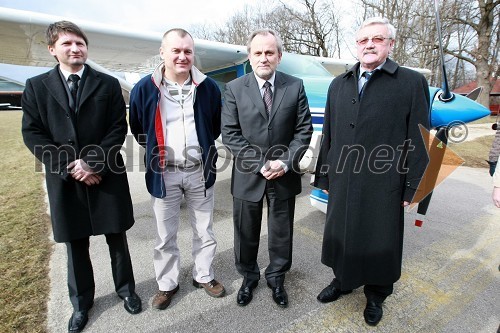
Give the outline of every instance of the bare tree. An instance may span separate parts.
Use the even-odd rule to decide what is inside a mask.
[[[450,79],[450,87],[465,83],[471,75],[470,65],[475,67],[478,85],[485,87],[478,101],[487,107],[489,103],[489,94],[499,74],[499,50],[500,0],[443,0],[440,11],[443,36],[442,41],[447,64],[447,74]],[[398,36],[392,57],[401,64],[429,68],[438,68],[439,54],[433,3],[427,1],[389,0],[360,0],[365,9],[364,16],[380,15],[386,17],[394,23],[398,30]],[[430,84],[435,84],[441,80],[441,73],[434,72],[430,80]]]
[[[305,0],[285,1],[279,0],[281,7],[285,13],[283,16],[288,17],[288,21],[284,22],[287,27],[293,21],[292,28],[287,30],[288,39],[291,43],[290,50],[298,53],[319,56],[330,57],[335,55],[341,58],[343,29],[340,24],[340,19],[343,13],[341,9],[336,6],[334,0]]]
[[[350,44],[346,45],[343,40],[346,27],[341,25],[340,19],[345,12],[335,7],[334,0],[273,0],[265,4],[266,7],[248,6],[234,15],[220,27],[212,28],[203,26],[193,30],[197,37],[229,43],[244,45],[248,34],[254,29],[266,27],[275,29],[283,39],[285,51],[311,55],[342,58],[341,52],[350,52]],[[478,85],[485,87],[479,101],[488,106],[488,97],[492,87],[500,74],[499,63],[500,31],[500,0],[442,0],[440,7],[441,26],[447,74],[451,88],[467,83],[473,75],[477,75]],[[360,4],[350,11],[348,15],[355,15],[356,23],[360,23],[365,19],[372,16],[385,16],[396,26],[398,32],[395,47],[391,55],[394,60],[403,65],[432,69],[433,72],[429,79],[430,85],[440,85],[443,75],[434,69],[440,68],[440,57],[434,5],[430,0],[356,0]]]
[[[479,97],[478,102],[488,107],[489,105],[489,96],[492,88],[500,73],[499,64],[500,32],[500,0],[479,0],[475,1],[465,0],[454,0],[447,3],[451,11],[444,17],[454,28],[455,33],[461,32],[465,38],[462,38],[463,44],[450,44],[445,50],[446,53],[458,59],[471,64],[475,67],[478,86],[482,86],[484,88],[482,93]]]
[[[256,29],[265,27],[264,23],[266,15],[268,15],[267,11],[263,11],[259,6],[253,6],[245,5],[243,9],[232,16],[220,26],[196,26],[191,29],[193,36],[200,38],[221,42],[239,45],[245,45],[250,32]]]
[[[342,30],[340,26],[340,19],[341,11],[336,8],[333,0],[300,0],[288,1],[274,0],[266,4],[265,8],[257,6],[245,6],[243,10],[238,12],[228,19],[222,27],[212,28],[205,26],[200,26],[192,28],[193,34],[197,37],[235,44],[245,45],[248,34],[254,29],[267,27],[277,31],[283,40],[285,51],[296,53],[328,57],[335,55],[341,57],[341,46]]]

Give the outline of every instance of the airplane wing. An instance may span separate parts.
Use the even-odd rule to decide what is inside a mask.
[[[55,59],[49,54],[45,40],[45,31],[48,25],[59,20],[70,20],[79,25],[89,38],[89,57],[92,61],[91,65],[97,64],[110,71],[145,73],[150,73],[159,62],[159,49],[163,33],[147,31],[141,31],[80,20],[6,8],[0,8],[0,38],[4,47],[0,48],[0,62],[9,64],[51,67],[56,64]],[[195,65],[204,72],[216,70],[244,62],[247,58],[246,47],[204,40],[195,39],[196,54]]]
[[[326,57],[319,57],[311,56],[321,63],[325,69],[335,76],[341,75],[342,74],[346,72],[353,66],[357,63],[357,59],[338,59]]]
[[[159,49],[163,33],[148,31],[142,31],[81,20],[32,12],[0,7],[0,38],[6,47],[0,48],[0,63],[46,67],[51,67],[56,64],[55,59],[49,54],[45,40],[45,31],[48,25],[54,22],[66,19],[70,19],[84,30],[89,40],[89,57],[88,62],[93,68],[112,75],[118,78],[123,88],[129,91],[132,85],[122,78],[113,74],[112,72],[150,73],[159,62]],[[246,46],[235,45],[199,39],[195,39],[196,54],[195,59],[195,65],[203,72],[208,72],[240,64],[247,60]],[[338,59],[323,57],[306,56],[319,62],[332,74],[336,76],[345,72],[356,63],[355,59]],[[416,69],[429,74],[430,70]]]
[[[332,74],[336,76],[340,75],[344,73],[357,63],[357,59],[339,59],[324,57],[313,57],[316,59]],[[412,67],[407,66],[403,66],[421,73],[425,75],[431,74],[431,71],[429,69]]]

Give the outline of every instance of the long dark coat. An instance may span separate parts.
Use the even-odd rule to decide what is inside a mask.
[[[388,285],[398,280],[401,274],[404,210],[401,205],[403,200],[411,201],[426,167],[428,159],[423,140],[419,130],[419,124],[425,128],[429,128],[429,92],[427,82],[421,74],[399,66],[394,62],[388,59],[381,69],[374,72],[366,86],[361,101],[358,96],[358,83],[359,63],[343,75],[335,78],[329,87],[323,129],[323,139],[316,170],[315,186],[329,190],[329,196],[321,259],[324,264],[333,268],[335,276],[339,279],[343,290],[349,290],[366,284],[379,285]]]
[[[58,65],[53,70],[27,80],[22,99],[23,114],[22,125],[22,132],[25,144],[30,150],[45,166],[47,188],[54,238],[56,242],[65,242],[94,235],[122,232],[130,228],[134,223],[133,211],[127,177],[120,150],[127,134],[126,108],[118,81],[113,77],[97,72],[87,65],[80,84],[78,108],[76,115],[69,107],[67,86],[60,74]],[[74,180],[68,172],[67,165],[78,158],[82,158],[103,177],[99,185],[87,186],[82,182]]]

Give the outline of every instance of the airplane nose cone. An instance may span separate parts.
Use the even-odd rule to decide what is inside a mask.
[[[430,87],[431,99],[432,106],[431,109],[431,127],[434,128],[451,125],[449,124],[459,122],[467,123],[484,117],[490,115],[490,110],[484,106],[464,96],[458,94],[454,94],[454,98],[448,101],[441,101],[439,98],[439,94],[441,89]]]

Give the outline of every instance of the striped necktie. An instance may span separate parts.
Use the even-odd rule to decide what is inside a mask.
[[[271,83],[268,81],[266,81],[263,86],[264,88],[263,99],[265,106],[266,112],[269,114],[271,112],[272,104],[272,96]]]
[[[373,71],[370,72],[366,71],[361,75],[365,78],[365,81],[359,93],[359,97],[361,98],[364,91],[364,89],[368,81],[373,73]]]
[[[73,102],[76,104],[77,93],[78,89],[78,85],[80,78],[77,74],[72,74],[68,76],[69,83],[69,87],[71,95],[73,99]]]

